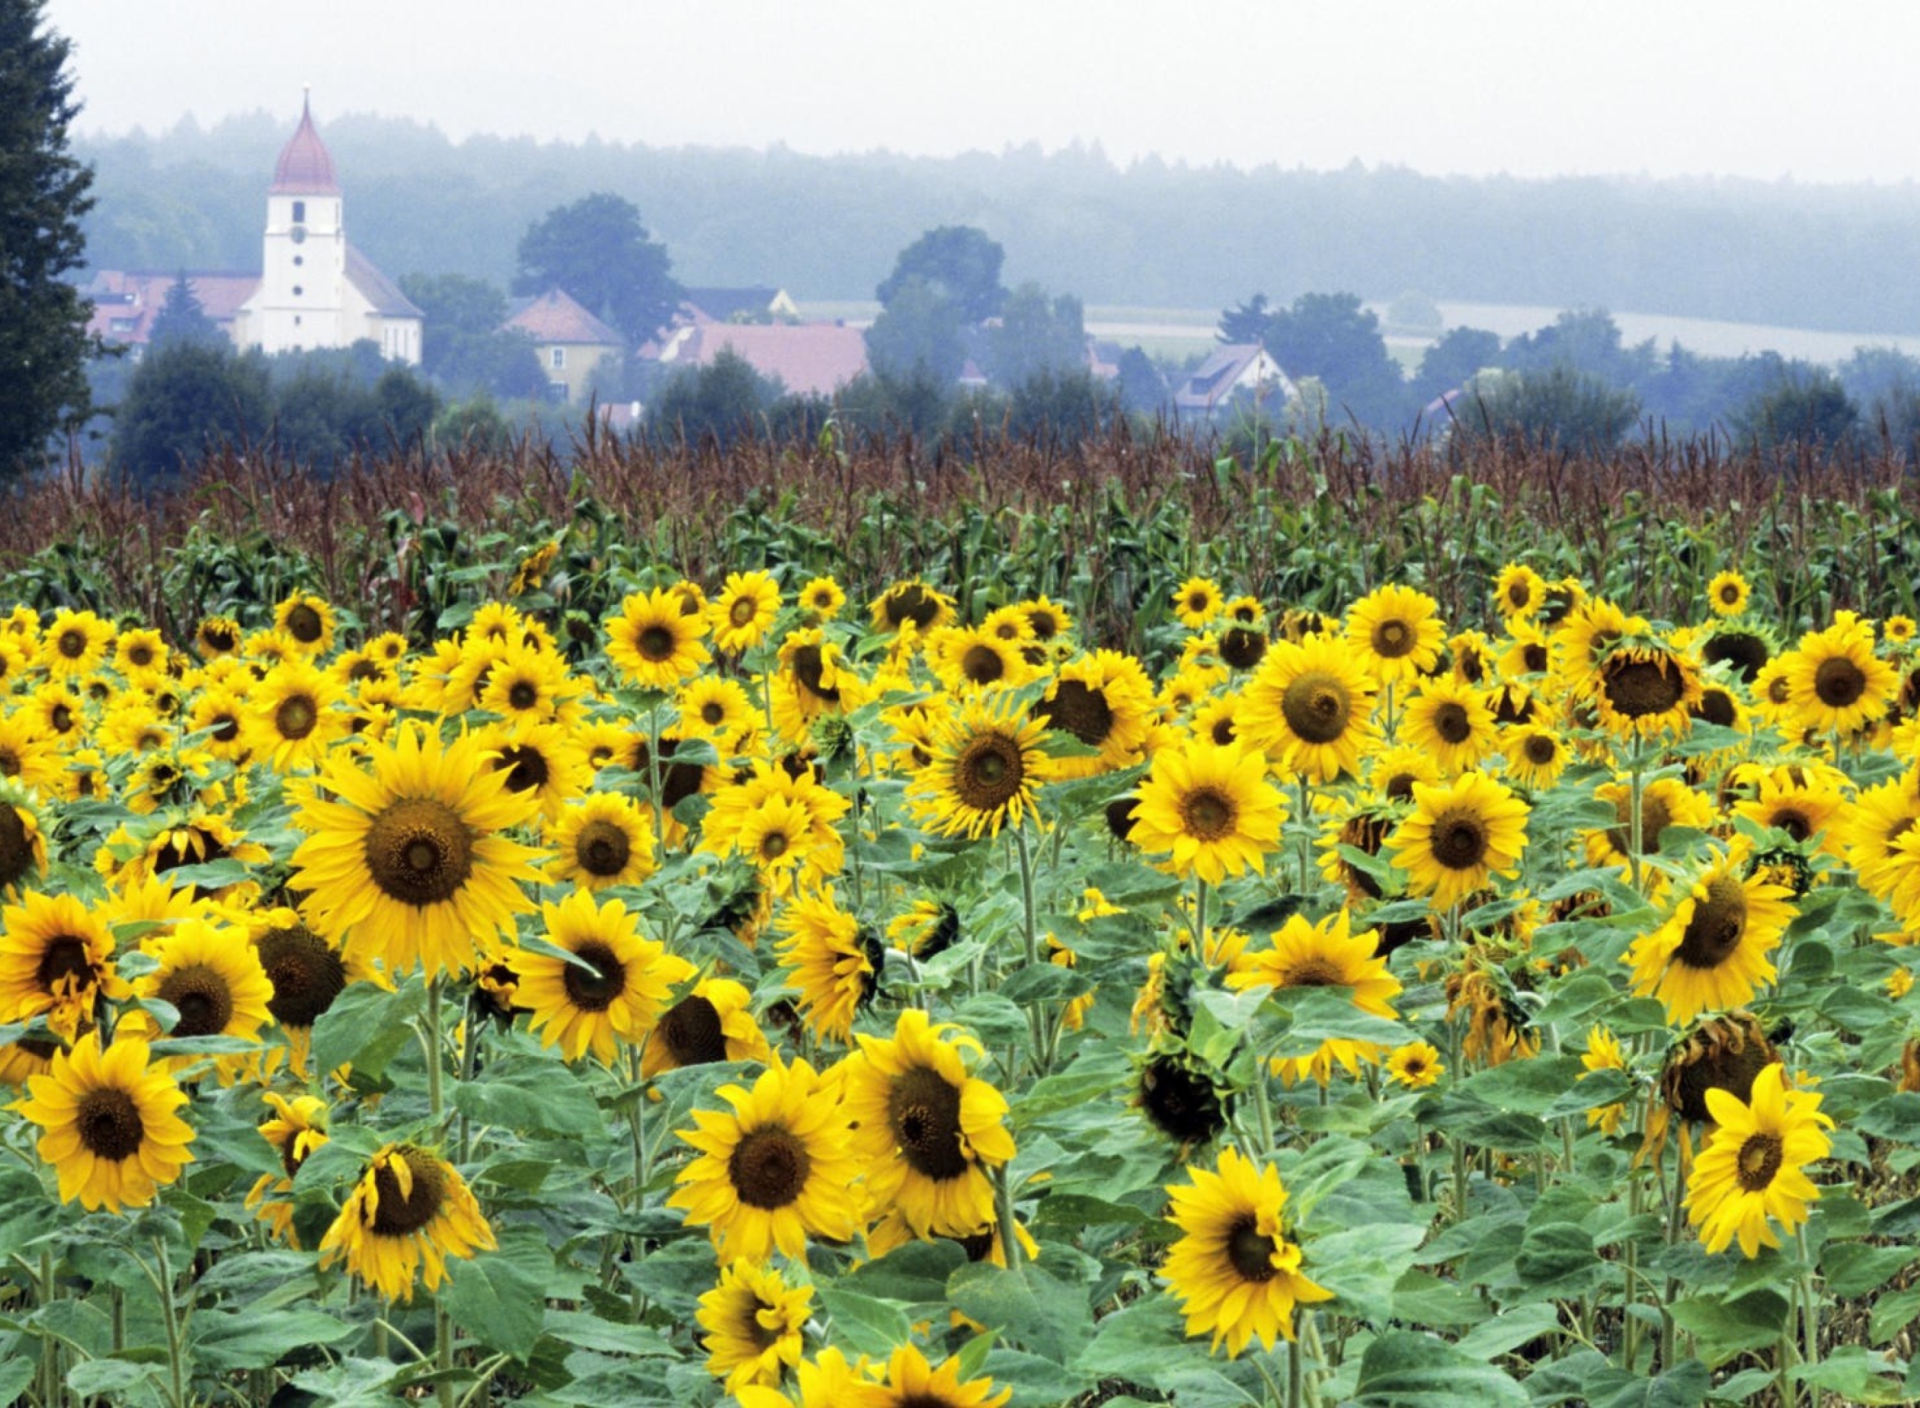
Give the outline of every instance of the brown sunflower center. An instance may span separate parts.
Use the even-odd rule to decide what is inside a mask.
[[[390,898],[419,907],[445,902],[458,892],[473,872],[474,840],[456,812],[435,798],[396,799],[374,818],[364,841],[364,853],[371,879]]]
[[[625,869],[631,855],[631,840],[619,825],[604,819],[596,819],[584,826],[576,838],[575,851],[578,864],[591,875],[602,879],[618,875]]]
[[[1183,831],[1202,842],[1214,842],[1233,833],[1237,819],[1237,808],[1232,799],[1217,788],[1203,785],[1192,790],[1180,799],[1179,810]]]
[[[1266,634],[1241,626],[1229,628],[1222,636],[1220,644],[1221,656],[1233,668],[1241,670],[1252,669],[1264,657],[1268,644]]]
[[[734,628],[744,628],[755,619],[757,612],[756,604],[752,598],[743,595],[734,600],[728,609],[728,619]]]
[[[699,711],[699,717],[704,724],[710,727],[717,727],[725,720],[725,710],[722,705],[715,701],[710,700],[703,704]]]
[[[1435,711],[1433,717],[1433,728],[1446,743],[1457,745],[1466,742],[1472,735],[1471,721],[1466,709],[1457,702],[1448,701],[1441,704]]]
[[[1232,718],[1224,715],[1214,721],[1209,730],[1210,737],[1217,745],[1227,746],[1233,743],[1236,737],[1236,728]]]
[[[118,1087],[109,1086],[92,1090],[82,1097],[75,1114],[75,1130],[83,1147],[97,1159],[118,1162],[135,1156],[140,1149],[144,1135],[144,1125],[140,1110],[130,1093]]]
[[[152,664],[154,657],[152,647],[143,642],[134,645],[127,651],[127,658],[130,664],[137,668],[146,668]]]
[[[1601,670],[1601,690],[1607,702],[1615,712],[1629,719],[1636,719],[1663,713],[1673,708],[1683,697],[1684,689],[1680,671],[1665,661],[1617,657],[1606,661]]]
[[[739,1200],[753,1207],[772,1210],[785,1207],[800,1199],[811,1170],[811,1156],[800,1138],[783,1126],[773,1125],[746,1133],[736,1145],[728,1161],[729,1180]]]
[[[1785,832],[1796,842],[1808,839],[1815,829],[1812,820],[1803,812],[1789,805],[1783,805],[1774,812],[1769,819],[1769,824]]]
[[[10,747],[0,745],[0,774],[10,777],[18,775],[21,767],[21,759],[17,751]]]
[[[55,703],[49,711],[47,717],[50,724],[55,731],[62,734],[71,731],[76,721],[71,705],[63,701]]]
[[[1391,801],[1406,801],[1412,798],[1412,789],[1415,783],[1422,780],[1409,771],[1400,771],[1389,775],[1381,784],[1382,795]]]
[[[522,791],[536,789],[546,784],[550,777],[550,764],[538,748],[531,745],[517,744],[504,747],[494,765],[497,770],[508,772],[507,786],[511,791]]]
[[[97,981],[98,969],[91,959],[86,941],[78,936],[60,934],[46,941],[36,968],[36,983],[39,991],[50,994],[78,991],[90,987]]]
[[[1287,972],[1285,986],[1294,987],[1346,986],[1349,980],[1328,957],[1320,956],[1311,956],[1293,965]]]
[[[325,627],[323,618],[314,607],[306,603],[300,603],[293,608],[288,617],[286,625],[288,632],[297,640],[304,644],[311,644],[320,640],[324,633]]]
[[[1036,639],[1042,642],[1052,641],[1060,632],[1060,620],[1050,611],[1039,608],[1033,608],[1028,611],[1028,622]]]
[[[795,649],[791,658],[791,669],[795,677],[807,691],[829,702],[837,702],[840,696],[839,689],[824,686],[826,660],[819,645],[805,644]]]
[[[1702,1123],[1712,1119],[1706,1100],[1707,1091],[1721,1088],[1744,1103],[1750,1099],[1753,1082],[1761,1070],[1775,1059],[1776,1053],[1760,1031],[1728,1021],[1712,1025],[1690,1045],[1699,1048],[1690,1058],[1676,1062],[1662,1079],[1669,1107],[1687,1122]]]
[[[1744,1141],[1737,1155],[1737,1175],[1740,1186],[1748,1192],[1760,1192],[1769,1188],[1784,1162],[1784,1145],[1779,1136],[1769,1133],[1754,1133]]]
[[[1522,579],[1510,583],[1506,591],[1506,598],[1511,607],[1516,610],[1524,609],[1533,599],[1532,587],[1526,580]]]
[[[70,660],[77,660],[83,657],[86,652],[89,642],[85,632],[76,628],[69,628],[60,634],[56,642],[59,655]]]
[[[223,743],[231,742],[239,736],[241,729],[240,722],[231,711],[216,716],[211,724],[212,736],[216,741]]]
[[[399,1238],[408,1236],[428,1226],[442,1210],[447,1194],[445,1174],[439,1160],[425,1151],[403,1146],[378,1165],[373,1176],[379,1204],[370,1228],[377,1235]],[[393,1157],[404,1160],[411,1175],[411,1190],[404,1193],[390,1162]]]
[[[283,739],[298,740],[306,738],[313,732],[318,720],[318,711],[316,703],[310,695],[295,694],[282,701],[275,710],[275,726],[278,733]]]
[[[1242,1214],[1231,1226],[1227,1234],[1226,1253],[1234,1271],[1244,1280],[1258,1282],[1270,1280],[1277,1272],[1270,1259],[1276,1249],[1273,1239],[1258,1230],[1257,1220],[1251,1214]]]
[[[1051,698],[1041,701],[1034,710],[1051,728],[1064,730],[1089,746],[1100,746],[1112,732],[1115,715],[1105,693],[1076,678],[1058,682]]]
[[[28,872],[34,862],[33,848],[20,813],[11,805],[0,801],[0,888],[12,885]]]
[[[348,670],[348,679],[355,682],[386,678],[385,673],[379,664],[370,659],[355,660]]]
[[[976,642],[963,653],[960,664],[962,673],[970,681],[977,684],[989,684],[999,681],[1005,674],[1005,661],[998,651],[983,643]]]
[[[1856,704],[1866,691],[1868,681],[1863,671],[1849,658],[1842,656],[1824,659],[1815,670],[1814,691],[1823,705],[1833,709],[1844,709]]]
[[[1738,721],[1737,704],[1725,689],[1711,688],[1704,691],[1701,702],[1691,710],[1693,717],[1720,727],[1733,727]]]
[[[1430,846],[1433,857],[1438,864],[1451,870],[1467,870],[1479,866],[1485,859],[1489,849],[1489,840],[1485,824],[1479,816],[1454,812],[1444,812],[1433,823]]]
[[[269,1012],[282,1026],[307,1029],[328,1010],[347,984],[344,962],[326,941],[303,924],[287,928],[269,930],[257,941],[257,953],[274,993],[267,1003]]]
[[[626,965],[608,945],[598,940],[588,940],[572,951],[579,962],[565,964],[562,973],[562,983],[572,1007],[585,1012],[604,1012],[627,986]]]
[[[1546,766],[1551,764],[1558,755],[1558,747],[1556,741],[1549,735],[1535,733],[1527,736],[1522,746],[1522,751],[1528,762],[1536,766]]]
[[[1170,1136],[1183,1142],[1209,1139],[1224,1127],[1225,1117],[1215,1087],[1206,1076],[1165,1057],[1159,1057],[1142,1070],[1139,1087],[1141,1106],[1155,1126]]]
[[[1417,643],[1417,633],[1409,622],[1396,618],[1388,618],[1376,623],[1370,635],[1370,643],[1374,653],[1383,658],[1390,659],[1400,658],[1411,654]]]
[[[539,701],[539,690],[535,684],[526,680],[516,680],[508,689],[508,701],[513,710],[524,711],[533,709]]]
[[[999,732],[987,732],[970,739],[956,758],[952,775],[955,795],[962,804],[975,810],[989,812],[998,810],[1020,794],[1025,780],[1025,767],[1018,741]]]
[[[923,630],[939,616],[940,605],[937,599],[923,587],[917,584],[908,584],[897,589],[886,597],[883,604],[883,612],[889,624],[896,627],[906,621],[910,621]]]
[[[716,1008],[709,999],[695,994],[683,999],[667,1011],[660,1020],[658,1030],[676,1064],[681,1067],[723,1061],[726,1057],[726,1042],[722,1023]]]
[[[233,1015],[233,996],[226,977],[211,965],[195,963],[172,971],[160,983],[156,996],[177,1008],[180,1018],[171,1035],[179,1037],[215,1036],[223,1031]]]
[[[1530,642],[1522,648],[1521,655],[1525,673],[1545,673],[1550,663],[1549,651],[1545,645],[1537,642]]]
[[[1197,589],[1187,593],[1186,604],[1189,611],[1195,613],[1205,613],[1211,605],[1211,595],[1204,590]]]
[[[1282,696],[1281,711],[1290,730],[1298,737],[1311,744],[1329,744],[1341,738],[1349,726],[1352,707],[1351,697],[1343,684],[1331,675],[1308,670],[1288,685]]]
[[[965,1173],[970,1163],[961,1146],[961,1092],[930,1067],[913,1066],[894,1078],[888,1096],[888,1123],[906,1161],[921,1174],[935,1181],[948,1181]]]
[[[223,624],[204,625],[200,634],[203,642],[211,651],[222,653],[233,650],[238,642],[236,632]]]
[[[1710,970],[1718,967],[1735,953],[1743,936],[1747,913],[1746,891],[1741,882],[1732,875],[1720,875],[1709,883],[1706,896],[1695,901],[1694,909],[1675,954],[1677,961],[1697,970]]]
[[[635,644],[642,657],[649,662],[658,663],[670,659],[675,653],[676,639],[672,630],[662,624],[653,624],[645,627],[638,634]]]

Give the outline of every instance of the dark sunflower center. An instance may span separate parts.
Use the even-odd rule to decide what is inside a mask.
[[[1702,650],[1702,658],[1708,665],[1724,661],[1731,663],[1737,668],[1744,682],[1751,684],[1769,659],[1769,651],[1765,639],[1748,632],[1721,632],[1710,638]]]
[[[1217,745],[1224,746],[1230,745],[1237,737],[1234,722],[1230,716],[1222,716],[1213,723],[1209,731],[1212,739]]]
[[[1381,786],[1383,796],[1392,801],[1405,801],[1411,799],[1413,786],[1419,779],[1410,772],[1398,772],[1388,776]]]
[[[999,733],[986,733],[969,740],[956,759],[953,771],[954,792],[961,803],[978,811],[996,811],[1020,794],[1026,776],[1018,741]]]
[[[754,601],[746,596],[741,596],[732,603],[728,612],[729,621],[736,628],[744,628],[755,619],[756,609]]]
[[[769,831],[763,835],[758,850],[760,857],[768,861],[776,860],[785,855],[791,847],[789,837],[778,829]]]
[[[1100,746],[1111,733],[1114,721],[1113,710],[1103,691],[1094,688],[1079,680],[1069,679],[1058,682],[1051,698],[1040,702],[1034,710],[1050,728],[1064,730],[1089,746]]]
[[[1769,821],[1771,825],[1786,832],[1794,841],[1804,841],[1813,833],[1814,827],[1810,818],[1804,813],[1790,806],[1783,806],[1773,814]]]
[[[1737,604],[1741,597],[1741,591],[1738,584],[1729,582],[1722,584],[1719,590],[1719,599],[1723,605],[1731,606]]]
[[[562,982],[570,1002],[577,1009],[588,1012],[604,1012],[625,989],[627,981],[626,965],[606,943],[589,939],[574,950],[575,957],[585,964],[591,965],[591,971],[577,963],[568,963],[563,967]]]
[[[421,907],[444,902],[457,893],[473,871],[473,839],[457,813],[434,798],[403,798],[390,803],[371,823],[364,842],[364,854],[372,879],[386,895],[401,902]]]
[[[811,1158],[801,1139],[782,1126],[767,1126],[745,1134],[735,1146],[728,1163],[729,1180],[741,1202],[760,1209],[779,1209],[791,1204],[800,1198],[811,1170]]]
[[[10,747],[0,746],[0,775],[15,776],[20,772],[21,761],[17,752]]]
[[[224,625],[213,625],[202,628],[202,640],[211,650],[222,653],[233,650],[237,644],[237,635]]]
[[[520,711],[533,709],[539,701],[539,691],[534,683],[524,680],[517,680],[508,689],[508,701],[511,708]]]
[[[1784,1160],[1783,1141],[1776,1135],[1768,1133],[1754,1133],[1744,1141],[1737,1155],[1738,1181],[1741,1187],[1748,1192],[1761,1192],[1770,1187]]]
[[[933,1181],[947,1181],[965,1174],[970,1162],[961,1147],[960,1110],[962,1093],[931,1068],[915,1065],[894,1078],[888,1096],[888,1124],[905,1160],[916,1170]]]
[[[293,608],[288,617],[287,629],[294,638],[304,644],[310,644],[318,641],[324,633],[324,620],[316,609],[304,602]]]
[[[92,1090],[83,1096],[75,1113],[75,1129],[83,1147],[97,1159],[118,1162],[135,1156],[141,1147],[144,1134],[144,1126],[140,1110],[128,1090],[110,1086]]]
[[[311,1146],[303,1152],[300,1147],[302,1136],[306,1131],[297,1127],[288,1131],[280,1152],[281,1163],[287,1177],[291,1179],[297,1176],[299,1169],[311,1151]]]
[[[829,702],[837,702],[840,696],[838,688],[829,688],[824,685],[826,662],[820,646],[812,644],[804,644],[795,649],[792,655],[790,667],[794,676],[807,691]]]
[[[375,1234],[395,1238],[406,1237],[428,1226],[441,1211],[446,1197],[445,1177],[438,1159],[422,1150],[403,1147],[394,1153],[406,1162],[411,1174],[411,1192],[403,1193],[399,1180],[387,1161],[382,1161],[373,1176],[379,1203],[370,1228]]]
[[[1512,582],[1507,588],[1506,597],[1511,607],[1517,610],[1525,608],[1532,600],[1531,586],[1525,579]]]
[[[716,727],[725,720],[725,710],[718,702],[708,701],[700,707],[699,715],[703,723],[710,727]]]
[[[582,828],[576,840],[576,857],[580,866],[595,877],[605,878],[621,874],[630,859],[631,843],[625,831],[614,822],[598,818]]]
[[[1247,670],[1258,664],[1265,654],[1268,643],[1265,634],[1242,626],[1237,626],[1227,630],[1221,638],[1220,647],[1222,658],[1235,669]]]
[[[48,721],[56,732],[63,733],[69,732],[74,726],[76,721],[72,709],[65,701],[54,703],[48,714]]]
[[[1349,727],[1352,699],[1341,682],[1327,674],[1311,671],[1302,674],[1287,686],[1282,697],[1281,710],[1289,729],[1299,738],[1310,744],[1327,744],[1339,740]]]
[[[1211,596],[1203,590],[1196,590],[1189,593],[1186,599],[1186,603],[1189,611],[1195,613],[1204,613],[1211,604]]]
[[[1867,679],[1864,673],[1852,660],[1845,657],[1834,657],[1822,661],[1815,671],[1814,690],[1823,705],[1833,709],[1842,709],[1855,705],[1866,691]]]
[[[494,765],[497,770],[508,772],[508,788],[516,792],[540,788],[548,782],[550,775],[549,762],[537,748],[529,745],[510,745],[502,750]]]
[[[1528,643],[1521,651],[1523,665],[1526,673],[1544,673],[1548,669],[1550,658],[1547,647],[1539,643]]]
[[[662,625],[654,624],[646,627],[638,633],[636,646],[643,658],[651,662],[658,663],[670,659],[675,652],[676,638],[670,629]]]
[[[98,970],[90,958],[85,940],[75,936],[61,934],[47,941],[36,968],[36,982],[40,991],[50,994],[81,990],[91,986],[97,981]]]
[[[1535,733],[1528,736],[1524,741],[1522,751],[1528,762],[1536,766],[1546,766],[1551,764],[1559,754],[1556,741],[1549,735]]]
[[[1201,786],[1180,799],[1179,810],[1184,831],[1199,840],[1210,842],[1230,834],[1234,829],[1238,811],[1232,799],[1213,787]]]
[[[964,652],[960,663],[962,672],[967,679],[976,684],[988,684],[1000,680],[1005,672],[1005,661],[999,652],[984,644],[976,642]]]
[[[1151,1121],[1166,1134],[1183,1142],[1195,1142],[1209,1139],[1225,1126],[1225,1117],[1216,1091],[1208,1078],[1162,1056],[1142,1070],[1140,1085],[1141,1105]]]
[[[1631,720],[1663,713],[1673,708],[1683,697],[1683,684],[1678,668],[1671,668],[1663,661],[1632,659],[1615,660],[1603,665],[1601,687],[1607,701],[1614,711]]]
[[[1700,704],[1691,710],[1693,717],[1720,727],[1733,727],[1738,721],[1737,707],[1732,697],[1726,690],[1715,688],[1704,691]]]
[[[154,658],[152,648],[144,643],[134,645],[129,649],[127,657],[130,664],[137,668],[145,668],[151,664]]]
[[[257,953],[275,995],[267,1003],[269,1012],[282,1026],[307,1029],[328,1010],[347,984],[343,960],[318,934],[303,925],[269,931],[258,940]]]
[[[1434,823],[1431,833],[1431,848],[1434,859],[1442,866],[1454,870],[1467,870],[1480,865],[1486,857],[1489,847],[1485,824],[1476,816],[1448,812],[1441,815]]]
[[[1643,792],[1641,807],[1641,854],[1652,854],[1657,848],[1661,832],[1673,822],[1669,804],[1655,792]],[[1623,797],[1615,801],[1615,811],[1620,823],[1607,831],[1608,840],[1615,851],[1623,856],[1632,854],[1632,841],[1630,829],[1631,798]]]
[[[20,813],[10,804],[0,803],[0,888],[12,885],[28,872],[34,861],[33,849]]]
[[[241,726],[238,720],[231,712],[216,716],[211,726],[212,735],[215,740],[224,743],[231,742],[239,736]]]
[[[686,1066],[720,1062],[726,1058],[726,1044],[722,1022],[715,1006],[705,996],[689,995],[667,1011],[661,1019],[658,1029],[677,1065]]]
[[[1272,1238],[1259,1232],[1256,1219],[1250,1215],[1241,1215],[1228,1230],[1226,1250],[1228,1259],[1236,1273],[1246,1281],[1263,1282],[1270,1280],[1277,1272],[1270,1259],[1276,1247]]]
[[[1465,708],[1456,702],[1448,701],[1441,704],[1432,717],[1435,730],[1445,742],[1456,745],[1466,742],[1472,735],[1471,721]]]
[[[1331,960],[1323,956],[1313,956],[1293,965],[1287,972],[1285,986],[1294,987],[1344,986],[1349,980]]]
[[[1744,930],[1747,912],[1746,892],[1741,882],[1731,875],[1722,875],[1709,882],[1707,896],[1697,901],[1675,956],[1678,961],[1696,970],[1710,970],[1718,967],[1732,956],[1739,946]]]
[[[939,613],[939,602],[919,584],[909,584],[890,594],[885,600],[883,611],[890,624],[896,627],[906,621],[911,621],[918,627],[924,629],[936,619]]]
[[[1375,653],[1383,658],[1390,659],[1404,657],[1412,652],[1417,642],[1417,634],[1409,622],[1395,618],[1389,618],[1376,624],[1371,633],[1370,642]]]
[[[179,1020],[171,1035],[178,1037],[214,1036],[224,1030],[233,1015],[233,998],[226,977],[210,965],[192,964],[167,974],[157,989],[157,996],[175,1007],[179,1013]]]
[[[317,723],[318,713],[315,701],[308,695],[293,695],[281,702],[275,712],[275,727],[281,738],[292,740],[304,739],[312,733]]]
[[[776,1328],[770,1328],[762,1322],[761,1317],[764,1312],[777,1312],[779,1308],[762,1301],[756,1296],[751,1296],[741,1306],[740,1328],[756,1349],[764,1352],[778,1345],[782,1332]]]
[[[1028,612],[1028,621],[1036,639],[1043,642],[1051,641],[1059,634],[1060,622],[1052,612],[1042,609],[1033,609]]]
[[[64,658],[71,660],[79,660],[86,652],[89,638],[83,631],[71,628],[62,632],[57,639],[57,649]]]

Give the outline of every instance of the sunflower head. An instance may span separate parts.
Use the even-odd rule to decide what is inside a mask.
[[[1755,1077],[1768,1065],[1778,1061],[1778,1055],[1754,1014],[1742,1008],[1697,1022],[1670,1050],[1660,1072],[1659,1085],[1666,1107],[1677,1119],[1697,1125],[1713,1118],[1707,1104],[1707,1092],[1719,1089],[1742,1101],[1748,1100]]]
[[[1183,1148],[1207,1144],[1225,1129],[1229,1107],[1229,1099],[1203,1063],[1179,1049],[1168,1049],[1155,1054],[1140,1065],[1134,1102],[1151,1125]]]

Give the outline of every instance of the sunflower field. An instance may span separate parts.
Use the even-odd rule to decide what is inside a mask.
[[[1317,461],[1318,492],[1249,491],[1230,461],[1162,500],[1112,483],[1059,510],[951,508],[894,529],[943,548],[894,563],[886,526],[865,529],[872,558],[766,504],[642,541],[586,495],[560,516],[503,500],[487,534],[330,488],[365,539],[277,556],[205,501],[141,569],[92,553],[76,531],[12,555],[0,627],[0,1193],[0,1401],[55,1405],[484,1403],[939,1408],[1017,1405],[1894,1404],[1920,1397],[1920,826],[1920,645],[1911,608],[1830,516],[1915,529],[1897,485],[1812,503],[1780,489],[1744,552],[1715,548],[1710,504],[1648,512],[1637,547],[1449,476],[1370,490]],[[1375,557],[1351,529],[1377,497],[1402,535]],[[1236,538],[1182,535],[1209,513],[1253,526]],[[1127,523],[1094,545],[1074,514]],[[1772,568],[1769,541],[1810,549]]]

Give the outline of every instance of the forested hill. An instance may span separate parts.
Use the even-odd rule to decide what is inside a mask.
[[[344,181],[352,238],[389,272],[458,272],[506,282],[520,235],[548,209],[598,189],[629,197],[671,252],[676,275],[689,284],[779,283],[803,299],[869,298],[902,247],[936,224],[977,224],[1006,247],[1009,277],[1036,280],[1094,303],[1216,308],[1260,290],[1282,302],[1303,291],[1341,289],[1383,299],[1413,291],[1437,299],[1625,309],[1858,332],[1920,332],[1920,186],[1830,186],[1727,180],[1434,178],[1398,168],[1320,172],[1138,163],[1118,169],[1096,149],[1045,154],[1034,148],[937,160],[878,154],[840,156],[476,137],[459,143],[411,121],[349,116],[322,125]],[[152,136],[78,140],[76,154],[96,164],[98,204],[87,223],[90,261],[98,267],[257,268],[265,185],[291,123],[259,114]]]

